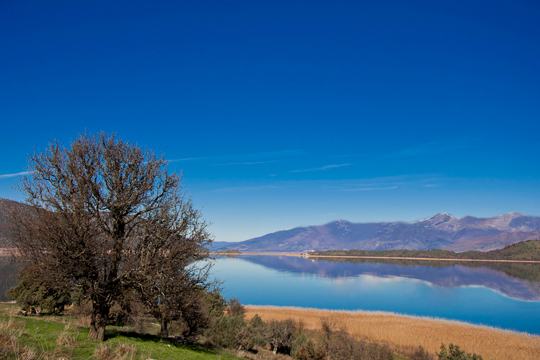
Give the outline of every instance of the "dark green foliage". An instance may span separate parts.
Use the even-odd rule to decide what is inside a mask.
[[[207,308],[207,312],[210,318],[222,317],[226,308],[227,303],[224,297],[216,290],[205,293],[204,300]]]
[[[265,324],[261,318],[256,314],[250,321],[247,326],[242,328],[237,335],[236,340],[236,344],[243,349],[251,350],[257,346],[263,347],[266,345],[266,341],[264,337]]]
[[[300,332],[300,333],[295,339],[291,347],[291,356],[296,357],[296,355],[295,355],[298,349],[308,341],[308,338],[304,332]]]
[[[450,344],[447,350],[444,344],[442,344],[440,349],[440,353],[437,352],[438,360],[482,360],[482,356],[475,354],[466,353],[464,350],[460,350],[460,347],[456,345]]]
[[[291,350],[291,356],[297,359],[302,360],[322,360],[326,359],[326,352],[324,348],[314,343],[312,339],[309,339],[306,333],[302,332],[301,334],[297,336],[292,345]]]
[[[255,328],[263,328],[265,327],[265,323],[264,322],[258,314],[254,314],[256,315],[250,320],[249,325]]]
[[[228,348],[235,348],[248,350],[252,349],[256,346],[266,346],[265,333],[266,325],[259,315],[255,315],[246,325],[242,314],[231,316],[219,316],[212,318],[210,328],[205,332],[209,339],[217,346]],[[242,310],[246,311],[236,298],[234,304],[242,306]]]
[[[229,316],[239,316],[244,317],[246,310],[244,306],[240,303],[239,299],[235,298],[232,298],[227,301],[226,311]]]
[[[300,360],[323,360],[327,358],[325,352],[323,348],[316,345],[312,340],[308,340],[307,342],[303,344],[298,348],[294,354],[294,357]]]
[[[236,346],[237,335],[246,325],[242,317],[237,316],[231,317],[226,316],[222,316],[217,318],[214,318],[211,326],[206,332],[206,334],[211,341],[217,346],[225,348],[235,348]]]
[[[266,341],[270,344],[274,354],[278,353],[290,354],[293,343],[296,337],[296,326],[292,320],[288,319],[289,320],[279,321],[273,320],[268,323],[266,328],[265,335]]]
[[[8,290],[6,295],[8,299],[15,300],[25,313],[38,313],[59,314],[63,311],[65,306],[71,304],[70,294],[63,290],[50,285],[41,279],[35,276],[35,273],[31,267],[25,267],[20,271],[18,275],[20,282],[17,286]]]

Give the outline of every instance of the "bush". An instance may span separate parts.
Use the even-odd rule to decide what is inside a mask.
[[[300,346],[296,351],[294,355],[298,360],[323,360],[327,358],[325,352],[323,348],[319,347],[314,344],[312,340],[308,340],[308,341]]]
[[[236,339],[237,335],[246,325],[242,317],[236,316],[230,317],[226,316],[222,316],[217,318],[213,319],[212,323],[210,327],[206,332],[206,334],[213,344],[220,347],[229,348],[236,348]]]
[[[439,360],[482,360],[482,356],[475,354],[465,353],[465,350],[460,350],[459,346],[454,345],[451,343],[447,350],[444,344],[442,344],[440,349],[440,353],[436,353]]]
[[[211,318],[215,318],[223,316],[227,303],[221,294],[216,290],[209,292],[205,293],[204,299],[207,309],[208,316]]]
[[[251,350],[256,346],[264,347],[266,343],[264,336],[265,328],[265,324],[260,317],[256,314],[250,321],[247,326],[242,328],[237,335],[236,340],[236,345],[243,349]]]
[[[245,314],[246,310],[244,306],[240,303],[239,299],[235,298],[232,298],[228,300],[226,308],[226,311],[229,316],[240,316],[243,318]]]
[[[289,320],[279,321],[273,320],[268,323],[266,328],[265,335],[267,341],[271,346],[274,354],[278,353],[290,354],[292,345],[295,339],[296,335],[296,326],[292,320],[288,319]]]
[[[25,267],[19,272],[18,277],[20,282],[16,287],[9,289],[6,295],[8,299],[15,300],[20,307],[24,314],[29,313],[38,313],[59,314],[63,311],[65,306],[71,304],[70,294],[61,289],[52,287],[43,280],[35,277],[36,272],[30,267]]]
[[[209,327],[211,321],[208,314],[208,311],[202,299],[198,299],[198,301],[194,301],[189,304],[184,305],[181,318],[178,322],[182,325],[182,329],[181,333],[183,337],[189,338],[194,337],[200,334]]]
[[[324,349],[313,342],[305,333],[301,333],[299,336],[297,336],[291,347],[291,356],[299,360],[322,360],[326,359],[326,353]]]

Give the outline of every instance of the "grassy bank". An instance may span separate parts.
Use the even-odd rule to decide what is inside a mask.
[[[482,355],[484,359],[494,359],[535,360],[540,359],[540,337],[521,333],[506,331],[488,327],[471,325],[459,322],[397,315],[391,313],[371,312],[352,312],[282,307],[260,306],[247,306],[247,320],[257,314],[266,322],[272,319],[281,320],[290,318],[296,321],[302,321],[307,329],[320,329],[321,318],[333,318],[345,325],[349,333],[358,339],[387,344],[397,352],[406,352],[410,349],[420,345],[433,354],[438,351],[442,343],[448,344],[452,343],[457,344],[469,352],[474,352]]]
[[[196,360],[238,359],[236,356],[220,350],[197,344],[191,345],[179,344],[173,340],[163,339],[157,336],[136,333],[127,328],[108,327],[106,333],[106,341],[102,343],[88,340],[88,326],[77,325],[81,320],[67,316],[35,317],[21,317],[13,316],[19,308],[14,304],[0,304],[0,359],[80,359],[113,360],[179,359]]]

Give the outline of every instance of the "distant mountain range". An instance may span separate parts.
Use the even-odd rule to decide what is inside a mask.
[[[485,251],[500,249],[507,245],[526,240],[540,240],[540,217],[528,216],[518,213],[511,213],[489,218],[479,218],[471,216],[456,218],[446,213],[441,213],[426,219],[410,223],[400,222],[356,223],[340,220],[317,226],[300,227],[276,232],[241,242],[214,242],[211,250],[216,251],[230,249],[236,249],[243,252],[300,252],[308,250],[333,250],[338,249],[387,250],[409,249],[414,250],[442,249],[460,252],[472,250]]]
[[[441,213],[426,219],[409,223],[399,222],[353,223],[341,220],[318,226],[299,227],[275,232],[259,237],[239,242],[213,242],[211,251],[234,249],[244,252],[300,252],[308,250],[349,250],[353,249],[370,250],[393,250],[406,249],[417,250],[442,249],[460,252],[472,250],[485,251],[500,249],[507,245],[526,240],[540,240],[540,216],[528,216],[518,213],[511,213],[489,218],[480,218],[469,216],[457,218],[445,213]],[[8,232],[9,224],[9,213],[13,208],[28,209],[27,205],[6,199],[0,199],[0,248],[13,246]]]

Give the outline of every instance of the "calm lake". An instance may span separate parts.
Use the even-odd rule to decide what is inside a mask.
[[[236,257],[220,257],[214,265],[213,272],[216,277],[225,281],[223,286],[225,298],[237,297],[243,304],[309,307],[327,309],[383,311],[458,320],[540,335],[540,264],[499,263],[461,263],[451,262],[387,260],[316,260],[286,256],[257,256],[243,255]]]

